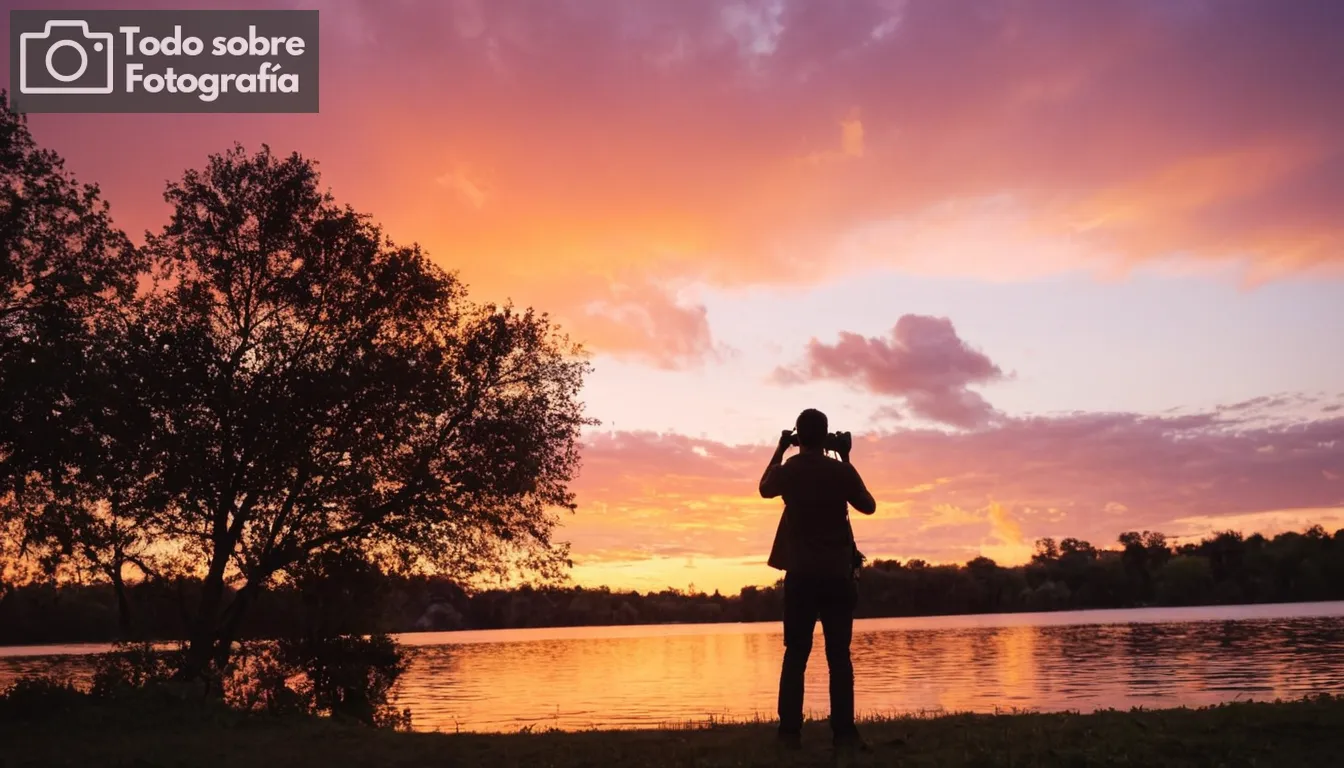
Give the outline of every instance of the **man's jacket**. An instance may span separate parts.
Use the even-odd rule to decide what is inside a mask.
[[[854,539],[848,515],[848,504],[860,507],[872,504],[872,498],[853,466],[820,453],[799,453],[780,465],[771,468],[761,482],[760,491],[764,498],[783,497],[785,505],[777,530],[768,563],[772,567],[782,570],[821,576],[848,576],[853,568]]]

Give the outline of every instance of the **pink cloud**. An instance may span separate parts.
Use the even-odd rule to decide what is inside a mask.
[[[714,342],[708,320],[707,310],[703,305],[682,300],[669,287],[636,277],[635,281],[609,282],[603,290],[577,290],[569,301],[558,299],[556,309],[565,313],[575,334],[595,350],[620,357],[636,359],[658,368],[671,369],[691,367],[714,358],[723,351]],[[582,307],[572,306],[581,301]]]
[[[1026,557],[1035,538],[1076,536],[1107,546],[1124,530],[1161,530],[1172,535],[1197,535],[1219,528],[1297,510],[1302,520],[1336,521],[1344,505],[1344,418],[1264,423],[1221,411],[1162,417],[1122,413],[1007,419],[990,428],[972,432],[909,429],[857,436],[853,460],[878,500],[877,516],[856,521],[856,533],[869,554],[959,562],[983,553],[1006,561]],[[729,445],[675,434],[599,433],[586,439],[583,472],[578,482],[579,511],[565,520],[563,535],[573,541],[576,554],[593,555],[608,548],[717,557],[765,557],[778,515],[778,504],[756,499],[755,486],[772,445]]]
[[[851,332],[841,332],[838,342],[829,345],[814,338],[807,345],[803,361],[798,366],[777,368],[772,378],[779,384],[800,384],[812,380],[838,380],[876,394],[902,398],[911,414],[931,421],[967,428],[984,426],[996,417],[996,412],[982,396],[968,389],[969,385],[991,383],[1005,378],[1001,369],[985,354],[968,346],[958,335],[950,319],[908,314],[900,318],[887,338],[867,338]]]

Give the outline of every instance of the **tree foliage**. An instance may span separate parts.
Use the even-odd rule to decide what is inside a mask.
[[[164,457],[160,482],[169,501],[149,522],[207,566],[196,644],[230,638],[247,603],[275,575],[327,547],[357,543],[366,555],[405,568],[426,564],[463,576],[515,565],[551,572],[564,563],[564,549],[553,545],[554,511],[574,506],[567,485],[577,464],[577,433],[583,422],[577,395],[585,367],[544,316],[508,307],[469,305],[458,279],[434,266],[418,248],[393,246],[368,218],[336,204],[318,188],[314,164],[295,155],[279,159],[265,149],[253,156],[236,147],[169,187],[166,197],[175,209],[171,223],[146,245],[159,283],[168,287],[147,301],[144,320],[130,344],[136,368],[151,372],[154,454]],[[229,608],[222,608],[224,579],[234,568],[243,581]]]
[[[577,396],[588,364],[544,314],[505,305],[472,303],[458,277],[437,267],[418,247],[393,244],[370,218],[338,204],[324,191],[312,160],[234,147],[167,186],[172,219],[139,249],[113,228],[95,188],[78,185],[61,170],[59,158],[35,147],[20,118],[0,109],[0,157],[4,158],[0,243],[5,249],[0,317],[0,477],[5,521],[21,526],[25,555],[54,574],[63,567],[111,581],[122,595],[122,568],[133,563],[147,577],[197,585],[177,596],[191,628],[190,674],[199,674],[211,660],[223,664],[251,604],[268,586],[300,575],[313,556],[336,550],[391,572],[436,571],[467,583],[520,570],[553,579],[568,565],[566,546],[552,539],[558,513],[575,506],[568,486],[578,466],[577,433],[586,422]]]
[[[137,559],[145,543],[126,514],[138,469],[118,425],[133,422],[134,399],[116,397],[116,359],[108,354],[108,343],[129,320],[145,260],[114,225],[97,187],[75,181],[56,154],[35,145],[24,119],[8,109],[0,92],[0,521],[6,541],[0,548],[0,577],[20,570],[20,554],[47,576],[64,570],[112,579],[120,592],[123,567]]]

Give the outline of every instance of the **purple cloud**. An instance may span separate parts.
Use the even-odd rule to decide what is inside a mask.
[[[958,336],[952,322],[946,318],[907,314],[900,318],[887,338],[869,338],[850,332],[841,332],[838,343],[828,344],[813,338],[807,346],[803,361],[796,366],[778,368],[773,375],[774,382],[791,386],[813,380],[839,380],[878,395],[902,398],[910,414],[930,421],[965,428],[980,428],[992,422],[1000,415],[981,395],[967,388],[971,385],[991,383],[1006,378],[1001,368],[982,352],[972,348]]]

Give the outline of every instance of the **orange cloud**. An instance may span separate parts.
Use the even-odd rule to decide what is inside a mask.
[[[805,159],[807,163],[814,165],[848,159],[861,158],[864,153],[864,131],[863,124],[856,111],[839,122],[840,132],[840,145],[838,150],[828,150],[809,154]]]
[[[1256,280],[1309,269],[1344,269],[1344,106],[1332,73],[1344,70],[1340,4],[1224,3],[948,3],[941,0],[744,3],[732,7],[669,0],[610,4],[326,1],[323,10],[323,113],[315,116],[38,116],[38,137],[51,136],[81,176],[103,184],[118,220],[133,232],[162,225],[161,182],[237,140],[303,150],[320,159],[337,196],[376,216],[399,241],[417,240],[489,298],[511,297],[551,309],[601,351],[683,365],[708,358],[715,349],[691,304],[642,288],[620,294],[617,282],[740,285],[799,283],[882,268],[1007,280],[1078,269],[1115,269],[1160,258],[1187,264],[1241,263]],[[837,161],[797,162],[812,155]]]
[[[1228,217],[1228,211],[1251,207],[1283,193],[1285,187],[1310,174],[1335,150],[1316,144],[1289,143],[1240,147],[1220,153],[1186,157],[1134,179],[1119,184],[1078,202],[1065,214],[1079,234],[1108,243],[1108,247],[1135,260],[1164,257],[1178,243],[1189,243],[1224,255],[1254,255],[1252,276],[1276,276],[1335,261],[1344,246],[1344,233],[1261,215],[1235,220]]]
[[[472,176],[467,170],[460,168],[439,176],[434,180],[439,184],[456,192],[465,203],[478,210],[486,204],[490,196],[484,184]]]

